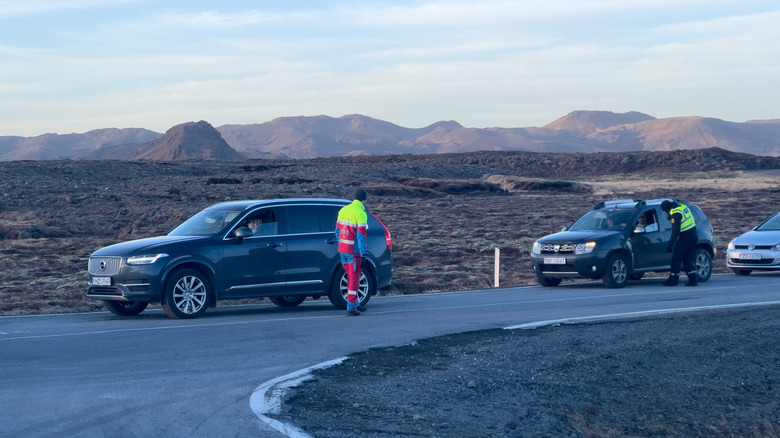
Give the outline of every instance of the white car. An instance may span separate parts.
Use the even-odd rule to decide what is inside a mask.
[[[780,270],[780,211],[758,226],[734,239],[729,243],[726,257],[727,265],[736,275],[748,275],[754,270]]]

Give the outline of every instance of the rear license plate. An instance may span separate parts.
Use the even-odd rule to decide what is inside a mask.
[[[545,257],[544,260],[544,264],[566,264],[566,258],[564,257]]]
[[[110,286],[111,284],[111,278],[109,277],[93,277],[92,280],[92,285],[97,286]]]
[[[760,260],[761,258],[761,254],[759,253],[740,253],[739,255],[739,259],[744,260]]]

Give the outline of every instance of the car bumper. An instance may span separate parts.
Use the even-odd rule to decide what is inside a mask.
[[[160,301],[161,295],[161,287],[159,283],[160,274],[159,267],[154,265],[144,265],[128,267],[126,264],[118,274],[111,276],[105,276],[90,274],[87,296],[89,298],[104,300],[131,301]]]
[[[535,270],[540,273],[545,277],[552,278],[569,278],[574,277],[599,278],[603,273],[607,255],[607,252],[598,251],[593,253],[584,255],[560,255],[550,254],[532,255],[532,262]],[[565,263],[548,263],[552,260],[544,260],[552,258],[561,258],[565,258]]]
[[[727,267],[736,269],[765,270],[776,270],[780,269],[780,254],[776,251],[752,251],[728,250],[726,256]],[[746,257],[757,257],[755,258],[744,258],[746,254],[751,254]]]

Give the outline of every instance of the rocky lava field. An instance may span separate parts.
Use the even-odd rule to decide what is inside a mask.
[[[102,303],[86,299],[88,258],[97,248],[126,240],[165,234],[193,214],[214,203],[230,200],[293,197],[350,197],[358,184],[370,192],[369,207],[390,229],[393,239],[395,270],[393,285],[379,294],[408,294],[493,287],[495,247],[501,249],[500,287],[535,284],[528,255],[534,239],[559,230],[602,199],[681,197],[699,205],[711,219],[719,248],[713,271],[726,272],[723,254],[730,239],[760,223],[780,206],[780,181],[770,176],[770,185],[754,186],[749,183],[780,167],[780,158],[738,154],[716,148],[691,151],[602,153],[479,152],[460,154],[364,156],[282,161],[274,160],[168,162],[104,160],[0,161],[0,267],[0,316],[102,310]],[[614,188],[604,191],[604,182],[615,182]]]

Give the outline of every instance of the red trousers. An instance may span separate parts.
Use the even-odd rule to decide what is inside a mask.
[[[348,310],[353,310],[358,304],[357,292],[359,285],[359,281],[362,270],[362,258],[358,255],[341,254],[342,264],[347,275],[348,283],[347,303]]]

